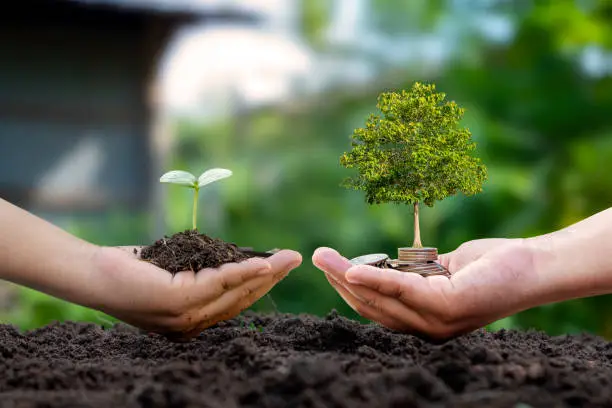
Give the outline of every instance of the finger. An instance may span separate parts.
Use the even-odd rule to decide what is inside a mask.
[[[207,304],[197,312],[195,321],[199,322],[195,331],[200,331],[217,323],[234,317],[257,301],[267,293],[277,283],[288,273],[283,274],[273,275],[256,278],[246,282],[241,286],[223,294],[223,295],[209,304]]]
[[[423,319],[413,310],[409,309],[408,305],[404,305],[399,301],[389,302],[394,299],[389,299],[383,303],[380,299],[384,298],[375,289],[369,288],[365,285],[361,285],[359,281],[359,272],[363,267],[378,271],[377,273],[386,272],[400,273],[389,269],[381,269],[369,266],[353,266],[347,259],[343,257],[336,251],[330,248],[323,247],[316,250],[313,256],[313,263],[340,284],[346,282],[344,290],[350,293],[354,299],[360,300],[360,302],[353,305],[356,308],[363,308],[364,305],[368,307],[366,313],[374,311],[380,316],[390,317],[400,322],[405,323],[403,327],[409,326],[422,328],[425,324]],[[348,272],[352,270],[356,270],[354,281],[355,285],[350,283]],[[383,305],[392,306],[393,315],[382,309]],[[372,280],[366,280],[369,284]]]
[[[331,285],[351,308],[361,316],[369,320],[377,322],[384,326],[394,330],[407,332],[406,326],[400,321],[381,313],[358,299],[339,282],[329,274],[324,274]]]
[[[328,274],[332,275],[337,280],[341,282],[345,280],[345,272],[353,266],[350,261],[342,256],[336,251],[330,248],[322,247],[315,251],[312,257],[312,261],[315,266]]]
[[[352,297],[378,314],[395,320],[401,322],[405,330],[408,328],[421,331],[427,327],[427,322],[420,313],[420,309],[402,301],[398,298],[385,295],[374,289],[364,285],[347,283],[343,286],[346,291],[352,295]],[[381,270],[383,276],[387,270]],[[375,269],[379,268],[368,267]]]
[[[417,310],[437,308],[438,299],[436,299],[436,294],[432,291],[427,278],[415,273],[402,272],[391,269],[383,269],[365,265],[358,265],[350,268],[346,273],[346,280],[352,285],[363,286],[386,296],[397,299],[408,306]]]
[[[195,311],[193,320],[196,326],[188,327],[180,332],[175,332],[171,333],[173,341],[179,341],[196,337],[206,329],[220,322],[234,318],[266,294],[277,283],[276,279],[271,276],[267,278],[268,282],[263,284],[255,288],[251,287],[245,292],[239,292],[244,288],[237,288],[232,291],[227,293],[200,309]],[[244,285],[253,285],[253,279],[248,283]],[[245,296],[241,299],[240,300],[240,296]]]
[[[464,268],[466,265],[479,259],[486,253],[499,246],[508,242],[509,240],[505,238],[489,238],[485,239],[481,239],[465,242],[453,251],[446,254],[439,255],[439,263],[446,267],[451,273],[453,273]]]
[[[249,307],[272,289],[275,285],[286,277],[290,272],[301,264],[302,258],[300,254],[294,251],[284,250],[277,253],[268,259],[272,266],[272,270],[270,275],[266,275],[266,279],[262,280],[262,285],[255,285],[255,290],[243,297],[236,309],[237,310],[236,314]]]
[[[376,312],[378,315],[401,322],[402,327],[402,331],[411,331],[424,332],[428,330],[429,324],[425,318],[421,316],[418,310],[415,310],[398,300],[387,296],[363,286],[355,285],[349,285],[346,289],[353,297],[359,301],[361,305],[365,305],[370,309]]]
[[[289,271],[300,265],[302,259],[299,253],[289,250],[283,250],[265,259],[257,258],[251,258],[243,262],[225,264],[217,269],[204,269],[195,274],[195,284],[189,289],[189,304],[195,306],[209,303],[216,299],[222,298],[225,293],[241,287],[246,283],[259,277],[272,277],[271,282],[277,282],[285,277]],[[264,294],[275,284],[272,283],[267,289],[263,289]]]
[[[482,255],[476,254],[470,254],[463,252],[459,248],[449,253],[438,255],[437,262],[449,271],[450,274],[452,275],[463,268],[467,264],[472,261],[477,259]]]
[[[275,274],[285,274],[296,268],[301,265],[302,261],[302,257],[300,253],[290,250],[282,250],[265,259],[271,265],[272,273]]]
[[[285,277],[287,273],[278,273],[280,274],[261,277],[249,281],[237,288],[224,294],[218,299],[202,310],[203,310],[202,320],[206,320],[206,315],[222,315],[228,311],[238,309],[241,311],[248,307],[258,300],[264,295],[276,284]]]
[[[450,253],[440,254],[438,256],[437,263],[441,265],[452,273],[452,271],[450,271],[450,262],[452,258],[453,254],[453,252],[448,252]]]
[[[250,294],[248,294],[232,306],[228,306],[228,309],[210,319],[210,318],[202,322],[196,331],[199,330],[198,334],[205,329],[221,321],[227,320],[236,317],[242,312],[250,307],[264,296],[281,280],[289,273],[287,272],[274,275],[272,279],[270,279],[254,289]],[[219,309],[226,307],[222,305]]]
[[[426,278],[416,274],[377,268],[365,265],[351,267],[346,274],[348,284],[347,289],[355,296],[375,309],[387,314],[408,324],[413,328],[422,331],[428,330],[431,322],[435,323],[439,320],[449,315],[452,305],[449,299],[453,289],[450,280],[444,277],[436,276]]]
[[[198,271],[195,277],[195,283],[192,287],[192,291],[195,301],[200,304],[205,301],[209,301],[220,297],[225,293],[239,287],[250,280],[252,280],[259,276],[271,275],[274,272],[270,263],[266,260],[259,258],[251,258],[239,263],[229,263],[222,265],[217,269],[208,268]]]

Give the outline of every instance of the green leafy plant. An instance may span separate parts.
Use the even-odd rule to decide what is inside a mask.
[[[342,184],[346,187],[364,191],[368,204],[377,204],[390,202],[412,204],[414,208],[414,248],[422,247],[419,224],[419,203],[432,207],[436,201],[461,192],[468,196],[482,191],[482,185],[487,177],[486,168],[479,159],[470,155],[476,146],[471,137],[471,132],[460,125],[465,110],[452,101],[448,101],[445,94],[436,92],[435,85],[416,82],[409,91],[380,93],[377,105],[380,115],[371,114],[367,120],[364,128],[355,129],[352,138],[352,150],[341,157],[341,164],[347,168],[357,168],[358,175],[348,179]]]
[[[192,225],[193,229],[197,230],[197,208],[199,191],[201,187],[222,179],[229,177],[233,174],[230,170],[218,168],[214,168],[206,171],[197,178],[192,174],[188,172],[180,170],[175,170],[167,172],[160,178],[160,182],[180,185],[195,189],[194,190],[193,204]]]

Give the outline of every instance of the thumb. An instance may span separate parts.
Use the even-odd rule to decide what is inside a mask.
[[[450,268],[449,268],[452,257],[454,253],[454,251],[451,252],[438,255],[437,263],[438,263],[450,271]]]
[[[334,249],[325,247],[319,247],[314,253],[312,257],[312,261],[315,266],[327,272],[340,272],[344,273],[348,269],[353,266],[350,261],[342,256],[336,251]]]

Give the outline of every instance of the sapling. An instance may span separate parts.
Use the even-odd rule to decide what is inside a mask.
[[[422,248],[419,223],[419,204],[422,203],[430,207],[437,201],[461,192],[468,196],[480,192],[487,175],[486,169],[479,159],[470,155],[475,148],[470,131],[460,125],[465,110],[452,101],[448,101],[445,94],[436,92],[435,85],[416,83],[408,91],[380,93],[377,104],[380,115],[370,115],[364,128],[357,128],[352,135],[352,150],[341,157],[341,164],[348,168],[357,168],[358,175],[345,181],[346,187],[365,191],[368,204],[377,204],[389,202],[412,204],[414,209],[414,235],[413,248]]]
[[[165,183],[170,183],[185,186],[194,189],[192,223],[193,230],[197,230],[197,214],[198,196],[200,188],[216,181],[229,177],[233,174],[230,170],[218,168],[214,168],[204,172],[197,178],[192,174],[188,172],[180,170],[176,170],[170,171],[161,176],[160,182]]]

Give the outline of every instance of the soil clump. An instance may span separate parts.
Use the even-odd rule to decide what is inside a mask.
[[[152,245],[142,248],[140,258],[149,261],[155,265],[174,274],[181,271],[191,270],[196,272],[205,268],[216,268],[226,263],[239,262],[247,259],[253,255],[240,249],[237,245],[199,233],[195,230],[187,230],[158,240]]]

